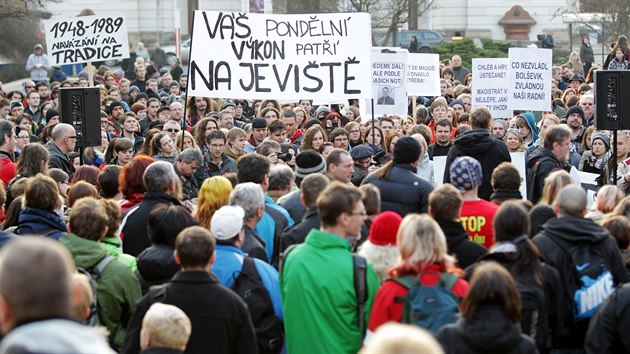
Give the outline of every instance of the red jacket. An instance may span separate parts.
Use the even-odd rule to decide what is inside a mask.
[[[387,322],[391,321],[400,322],[402,318],[403,310],[403,302],[395,301],[396,298],[403,298],[407,295],[408,289],[404,286],[392,280],[386,280],[379,289],[375,298],[370,316],[368,328],[373,333],[378,327]],[[445,270],[441,265],[434,264],[426,267],[424,272],[421,276],[420,281],[423,285],[430,286],[434,286],[439,279],[440,275]],[[452,289],[453,293],[460,298],[464,297],[468,288],[468,284],[464,279],[459,279],[454,285]]]
[[[4,152],[0,152],[0,178],[4,183],[5,188],[11,180],[15,177],[16,173],[16,165]]]

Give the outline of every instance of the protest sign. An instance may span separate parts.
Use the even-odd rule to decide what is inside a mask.
[[[84,63],[94,61],[118,60],[130,57],[126,22],[123,16],[84,16],[67,19],[44,21],[47,48],[50,65],[58,65]]]
[[[406,77],[408,53],[406,50],[400,50],[392,48],[373,48],[371,56],[372,66],[371,74],[372,80],[372,96],[374,99],[374,111],[377,116],[382,114],[405,116],[407,115],[407,108]],[[372,103],[368,100],[365,105],[366,116],[371,117],[372,113]]]
[[[577,171],[579,178],[579,182],[582,187],[586,190],[587,194],[587,209],[591,210],[594,204],[596,196],[597,184],[596,180],[600,175],[598,174],[585,172],[581,171]]]
[[[509,82],[507,81],[509,60],[506,58],[472,58],[472,74],[474,85],[472,95],[472,107],[486,107],[492,114],[493,118],[504,118],[512,116],[512,111],[508,109],[508,92]]]
[[[188,96],[253,98],[266,99],[290,99],[371,98],[370,54],[371,42],[370,15],[365,13],[288,15],[195,11],[193,17],[193,27],[190,57]]]
[[[548,49],[524,48],[509,48],[509,66],[508,75],[509,79],[508,100],[508,106],[509,110],[545,111],[550,111],[552,99],[551,92],[552,50]]]
[[[408,55],[407,66],[406,82],[407,96],[440,96],[440,75],[439,54],[433,54],[411,53]]]
[[[519,189],[520,194],[521,192],[522,199],[526,199],[527,195],[526,167],[525,156],[525,152],[515,152],[510,154],[511,158],[511,162],[517,169],[522,180]]]

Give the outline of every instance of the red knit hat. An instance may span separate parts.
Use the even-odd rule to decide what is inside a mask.
[[[383,246],[392,245],[396,245],[396,240],[398,229],[402,221],[402,217],[397,213],[390,211],[385,211],[377,216],[372,223],[370,228],[368,240],[373,244]]]

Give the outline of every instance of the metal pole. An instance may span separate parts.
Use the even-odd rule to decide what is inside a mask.
[[[614,133],[613,140],[613,158],[615,162],[613,166],[613,185],[617,185],[617,168],[618,164],[617,157],[617,141],[618,139],[617,134],[617,130],[613,130],[613,135]]]
[[[159,43],[160,43],[160,0],[156,0],[156,42]]]
[[[186,99],[184,102],[184,109],[182,121],[182,134],[181,147],[181,151],[183,151],[185,134],[184,131],[186,127],[186,120],[187,106],[188,106],[187,102],[190,98],[189,97],[188,91],[191,85],[188,84],[186,88]],[[189,63],[187,69],[187,75],[190,84],[191,78],[190,74],[191,72],[192,52],[193,44],[194,22],[195,17],[193,12],[191,27],[190,39],[189,54]]]
[[[371,99],[371,106],[372,114],[371,118],[372,142],[373,150],[376,150],[375,139],[375,112],[374,99]],[[383,138],[384,137],[381,137],[381,141]],[[372,152],[376,153],[376,151],[374,151]]]

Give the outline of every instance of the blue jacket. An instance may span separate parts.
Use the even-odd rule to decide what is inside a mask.
[[[212,268],[212,272],[224,286],[231,287],[242,268],[243,260],[246,255],[242,250],[234,246],[224,245],[216,245],[216,261]],[[258,259],[254,259],[254,263],[257,271],[261,278],[263,284],[269,293],[274,309],[275,314],[283,321],[282,302],[279,284],[279,273],[272,266]]]
[[[27,207],[21,211],[18,220],[18,228],[15,232],[20,235],[42,235],[50,237],[57,240],[66,234],[67,232],[66,226],[61,217],[57,213],[41,209]]]
[[[266,195],[265,198],[265,210],[263,216],[255,226],[254,230],[265,242],[265,249],[268,255],[268,259],[272,260],[272,265],[277,255],[274,255],[274,242],[275,238],[280,238],[283,230],[289,227],[293,226],[294,222],[288,212],[283,208],[275,203],[272,198]]]

